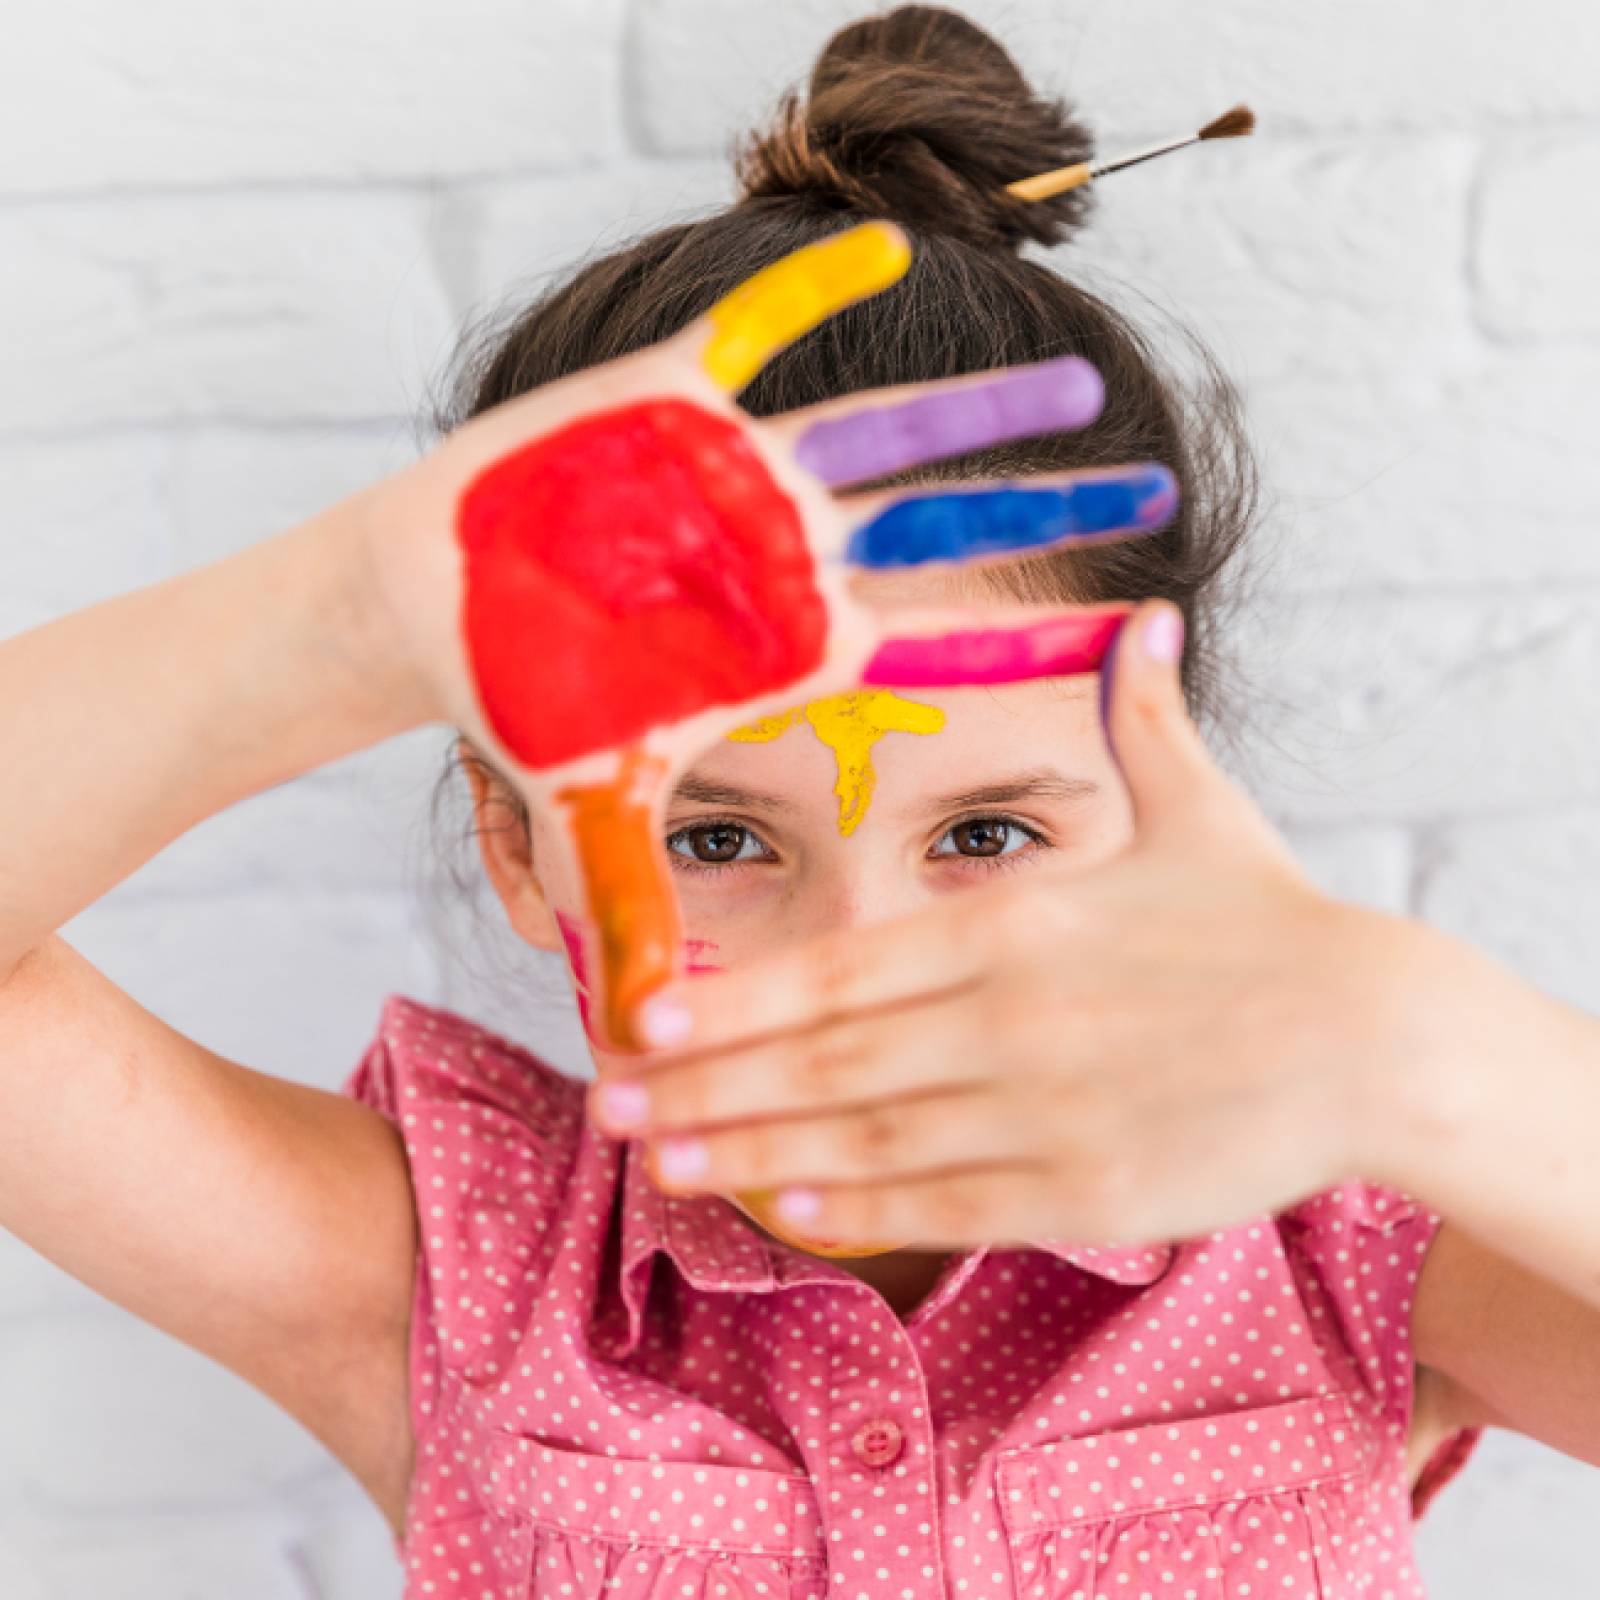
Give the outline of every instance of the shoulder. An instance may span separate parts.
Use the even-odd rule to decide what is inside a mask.
[[[382,1003],[375,1035],[341,1091],[374,1107],[405,1131],[419,1127],[415,1119],[424,1112],[435,1118],[448,1111],[458,1114],[452,1127],[457,1136],[492,1139],[513,1132],[547,1145],[562,1144],[578,1132],[584,1112],[585,1086],[513,1040],[448,1008],[433,1005],[393,992]]]
[[[1409,1194],[1381,1184],[1353,1179],[1308,1197],[1277,1216],[1279,1231],[1298,1281],[1301,1298],[1330,1357],[1337,1350],[1350,1379],[1373,1398],[1401,1438],[1410,1431],[1415,1392],[1414,1304],[1424,1260],[1442,1222],[1440,1215]]]
[[[1416,1198],[1398,1189],[1354,1178],[1310,1196],[1275,1217],[1287,1251],[1306,1277],[1316,1280],[1356,1343],[1384,1345],[1398,1360],[1400,1344],[1409,1342],[1410,1311],[1425,1258],[1444,1219]]]
[[[1341,1236],[1360,1238],[1371,1235],[1419,1237],[1433,1233],[1442,1219],[1424,1206],[1419,1200],[1399,1189],[1360,1179],[1351,1179],[1307,1197],[1278,1214],[1278,1221],[1292,1230],[1297,1237],[1314,1241]]]
[[[584,1145],[586,1084],[544,1061],[524,1046],[455,1012],[392,993],[382,1003],[376,1034],[341,1091],[375,1108],[401,1130],[415,1199],[419,1258],[411,1334],[413,1419],[418,1438],[426,1431],[444,1372],[474,1383],[496,1379],[527,1324],[564,1231],[564,1211],[574,1169]]]

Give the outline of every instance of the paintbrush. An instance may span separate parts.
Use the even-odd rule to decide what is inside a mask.
[[[1044,199],[1067,191],[1104,176],[1198,142],[1249,135],[1255,128],[1255,115],[1247,106],[1239,105],[1222,114],[1196,132],[1142,148],[1114,158],[1076,163],[1011,182],[1004,187],[1008,192],[1028,201]]]

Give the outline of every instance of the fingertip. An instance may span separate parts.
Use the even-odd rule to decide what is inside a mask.
[[[1138,524],[1145,531],[1154,531],[1167,523],[1176,511],[1180,500],[1180,492],[1177,477],[1170,468],[1160,463],[1149,463],[1143,468],[1138,481]]]
[[[642,1044],[650,1048],[665,1049],[683,1044],[691,1037],[694,1025],[693,1014],[687,1005],[673,993],[664,991],[649,995],[636,1009],[634,1016],[635,1031]]]
[[[902,225],[888,218],[874,218],[861,224],[862,228],[875,230],[880,237],[883,254],[882,260],[886,269],[895,271],[896,276],[903,273],[910,265],[913,251],[910,234]]]
[[[1164,666],[1174,665],[1180,660],[1183,649],[1185,628],[1182,612],[1170,602],[1163,601],[1155,604],[1150,613],[1140,622],[1139,636],[1141,647],[1151,659]]]
[[[1104,376],[1096,365],[1085,357],[1074,355],[1058,359],[1060,372],[1068,376],[1082,398],[1083,407],[1088,414],[1086,421],[1091,422],[1100,416],[1104,408],[1106,393]]]
[[[1149,599],[1137,605],[1124,620],[1106,648],[1100,671],[1100,713],[1106,743],[1120,768],[1124,764],[1116,742],[1115,724],[1131,715],[1131,705],[1143,699],[1152,709],[1167,702],[1169,690],[1159,686],[1161,673],[1172,676],[1171,694],[1182,697],[1175,669],[1182,656],[1185,628],[1183,613],[1177,605],[1166,599]],[[1151,665],[1160,670],[1155,678],[1149,675]]]

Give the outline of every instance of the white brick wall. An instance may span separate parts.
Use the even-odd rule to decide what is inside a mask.
[[[1584,1005],[1600,1005],[1600,457],[1591,435],[1600,415],[1600,34],[1584,0],[1461,0],[1447,10],[1364,0],[1315,7],[1260,0],[973,0],[1048,86],[1077,96],[1109,147],[1161,133],[1247,97],[1264,118],[1254,144],[1177,159],[1108,184],[1096,228],[1062,264],[1150,297],[1206,332],[1247,388],[1276,503],[1238,694],[1257,727],[1246,766],[1322,881],[1342,894],[1434,917]],[[411,457],[418,415],[461,322],[593,248],[728,196],[726,145],[798,73],[856,0],[539,0],[528,3],[298,0],[250,9],[184,0],[57,0],[17,11],[0,54],[0,435],[0,635],[242,547]],[[549,965],[520,955],[492,902],[452,904],[432,853],[424,814],[445,739],[430,729],[268,792],[197,829],[65,930],[94,961],[174,1024],[263,1068],[333,1086],[352,1066],[389,988],[459,1006],[579,1067],[580,1042]],[[255,1391],[107,1305],[0,1234],[0,1593],[7,1598],[368,1600],[400,1589],[385,1529],[342,1468]],[[1435,1594],[1454,1600],[1591,1592],[1600,1478],[1536,1445],[1498,1435],[1425,1523],[1421,1543]]]

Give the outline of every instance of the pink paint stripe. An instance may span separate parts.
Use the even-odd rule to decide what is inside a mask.
[[[891,639],[881,645],[867,665],[862,682],[868,686],[897,688],[952,686],[995,683],[1096,671],[1127,615],[1126,611],[1070,615],[1021,628],[966,631],[931,637]]]

